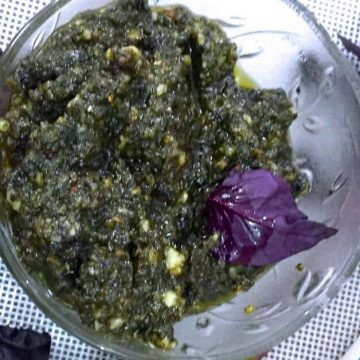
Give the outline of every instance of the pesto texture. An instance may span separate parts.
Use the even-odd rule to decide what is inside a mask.
[[[295,116],[283,90],[245,90],[234,84],[233,71],[237,59],[235,47],[216,23],[179,6],[149,8],[145,1],[120,0],[103,9],[82,14],[55,32],[42,48],[22,61],[9,81],[13,91],[10,109],[0,120],[0,142],[3,158],[1,186],[12,224],[14,237],[21,259],[34,275],[44,280],[54,293],[78,312],[83,322],[99,331],[128,339],[134,338],[164,349],[170,349],[176,345],[173,333],[173,324],[187,314],[202,310],[252,286],[264,268],[228,265],[212,256],[210,251],[218,244],[218,234],[208,234],[204,210],[208,195],[234,166],[269,169],[285,178],[290,184],[296,196],[305,186],[292,164],[287,132]]]

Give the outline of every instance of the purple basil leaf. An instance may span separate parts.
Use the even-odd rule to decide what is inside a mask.
[[[360,46],[357,45],[350,40],[344,37],[339,34],[338,35],[342,43],[346,50],[354,54],[358,57],[360,58]]]
[[[49,334],[45,333],[38,333],[29,329],[17,329],[4,326],[0,326],[0,359],[9,360],[48,360],[51,346],[51,338]]]
[[[219,232],[221,236],[220,244],[214,249],[214,254],[229,263],[246,265],[261,266],[273,263],[310,248],[314,246],[322,240],[336,234],[337,230],[316,222],[308,220],[307,216],[299,210],[292,196],[290,188],[286,181],[269,171],[263,170],[248,170],[242,171],[234,170],[210,195],[207,204],[209,227],[210,232]]]

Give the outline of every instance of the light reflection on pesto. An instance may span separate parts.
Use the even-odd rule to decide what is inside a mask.
[[[217,243],[218,237],[208,234],[204,209],[207,196],[233,166],[271,169],[289,181],[296,195],[304,188],[304,183],[292,165],[287,130],[294,118],[290,104],[282,90],[241,89],[236,85],[233,72],[236,61],[236,49],[216,23],[193,14],[183,7],[150,8],[141,0],[121,0],[101,10],[82,14],[54,33],[40,50],[23,60],[8,83],[13,91],[10,109],[0,120],[0,144],[4,155],[1,185],[9,210],[16,244],[21,258],[28,268],[45,282],[57,296],[78,311],[83,321],[97,330],[124,338],[137,338],[161,348],[170,349],[176,344],[172,326],[186,314],[202,310],[252,286],[264,269],[239,266],[235,268],[213,258],[209,252]]]

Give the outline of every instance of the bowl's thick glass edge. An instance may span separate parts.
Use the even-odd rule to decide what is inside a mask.
[[[321,23],[319,23],[315,16],[310,10],[297,0],[280,0],[283,2],[302,17],[315,33],[323,45],[336,62],[336,63],[340,65],[347,80],[351,86],[357,101],[360,105],[360,79],[358,74],[352,65],[344,56],[333,41],[328,33]],[[306,311],[290,324],[274,335],[269,337],[267,344],[264,344],[263,349],[253,349],[256,351],[267,351],[275,346],[292,334],[296,332],[299,328],[303,326],[312,318],[334,299],[349,278],[353,273],[360,261],[360,250],[359,247],[353,256],[352,261],[348,263],[340,278],[345,280],[332,283],[327,292],[327,298],[322,304]],[[253,352],[250,348],[250,353]]]
[[[348,59],[342,54],[337,46],[333,41],[328,33],[321,23],[317,20],[313,13],[307,8],[298,0],[280,0],[288,5],[291,9],[300,15],[307,23],[316,34],[330,54],[342,68],[347,79],[351,85],[354,92],[356,96],[358,102],[360,105],[360,80],[359,75]]]
[[[123,349],[121,353],[110,346],[105,344],[100,344],[93,338],[89,335],[85,335],[59,314],[54,313],[42,294],[38,293],[33,285],[34,279],[29,279],[29,275],[24,267],[18,262],[15,247],[11,248],[2,244],[0,247],[0,254],[9,270],[20,285],[31,299],[44,313],[48,317],[71,334],[95,347],[113,354],[138,359],[149,359],[149,355],[143,356],[136,352]],[[316,34],[331,55],[342,68],[345,75],[353,90],[359,104],[360,104],[360,81],[355,70],[332,41],[329,35],[323,26],[317,21],[315,17],[306,7],[296,0],[281,0],[304,19]],[[342,284],[334,282],[328,291],[327,299],[323,304],[305,312],[291,323],[280,331],[271,336],[265,344],[260,348],[257,346],[248,348],[246,354],[234,353],[229,353],[222,356],[222,359],[231,359],[235,355],[238,360],[240,356],[246,356],[250,354],[260,353],[268,350],[283,340],[302,326],[314,316],[336,296]],[[72,0],[57,0],[52,2],[42,10],[23,27],[15,38],[14,38],[0,58],[0,82],[3,77],[3,68],[7,60],[18,47],[16,44],[21,44],[28,34],[46,19]],[[360,260],[360,250],[358,250],[351,261],[344,270],[343,278],[349,278]],[[184,357],[172,357],[175,359],[184,359]],[[165,353],[163,358],[167,358]]]

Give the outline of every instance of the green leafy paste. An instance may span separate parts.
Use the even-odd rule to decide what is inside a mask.
[[[208,235],[204,207],[209,193],[234,166],[270,169],[287,179],[296,195],[305,187],[292,163],[287,131],[295,115],[283,90],[240,89],[235,83],[233,71],[237,58],[236,49],[216,22],[193,14],[183,6],[149,8],[144,0],[120,0],[103,9],[81,14],[55,32],[40,49],[21,61],[12,77],[7,80],[13,91],[10,109],[0,120],[0,144],[2,152],[1,189],[8,208],[15,242],[21,259],[33,275],[45,281],[55,295],[77,311],[84,323],[98,331],[128,339],[135,338],[165,350],[174,347],[173,325],[187,314],[202,310],[252,286],[264,269],[229,265],[213,257],[210,250],[219,242],[217,234]]]

